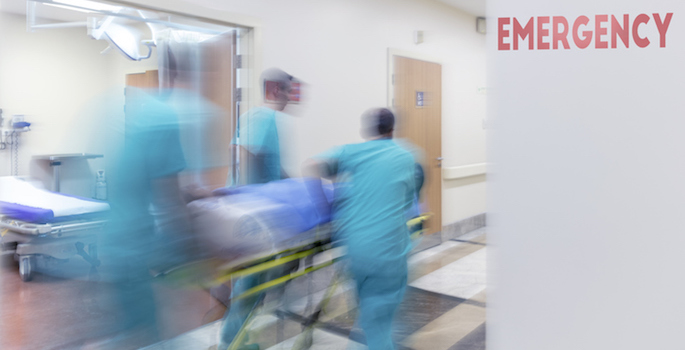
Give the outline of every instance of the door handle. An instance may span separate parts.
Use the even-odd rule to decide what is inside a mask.
[[[443,160],[443,157],[437,157],[436,160],[441,161]]]
[[[442,168],[441,167],[442,164],[441,163],[443,159],[443,157],[437,157],[436,159],[438,162],[438,167]]]

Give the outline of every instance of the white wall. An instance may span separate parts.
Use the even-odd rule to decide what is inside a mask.
[[[106,93],[114,97],[118,94],[123,107],[123,89],[125,73],[142,71],[156,67],[156,59],[140,62],[131,62],[114,52],[104,55],[99,54],[108,44],[88,38],[85,28],[39,30],[28,34],[24,16],[0,12],[0,60],[0,107],[6,120],[14,114],[24,114],[27,121],[32,123],[31,131],[21,135],[19,151],[19,175],[29,175],[43,180],[46,186],[51,186],[52,172],[46,162],[31,161],[32,156],[42,154],[79,153],[103,153],[102,145],[93,141],[103,132],[103,116],[94,105]],[[94,171],[105,167],[105,158],[100,160],[64,162],[62,168],[62,192],[86,196],[91,196],[91,186],[94,182]],[[10,148],[0,152],[0,177],[12,174],[10,167]]]
[[[682,277],[685,264],[685,219],[684,152],[685,101],[682,97],[685,86],[685,2],[672,0],[637,1],[547,0],[488,0],[491,37],[487,43],[491,56],[489,109],[492,113],[492,142],[488,144],[491,175],[488,180],[490,198],[489,219],[488,350],[683,349],[682,326],[685,322],[685,284]],[[570,50],[528,50],[527,42],[517,51],[497,51],[496,31],[497,17],[515,17],[524,24],[532,16],[565,16],[571,25],[580,14],[590,18],[590,25],[580,29],[595,31],[595,15],[630,15],[630,23],[640,13],[648,14],[651,20],[637,32],[651,40],[649,47],[640,48],[631,40],[630,48],[596,49],[594,35],[590,48],[578,49],[570,39]],[[661,49],[653,13],[660,13],[663,20],[667,12],[674,13],[666,38],[667,47]],[[602,35],[603,40],[611,40],[611,35]]]
[[[458,166],[485,162],[485,133],[481,125],[485,115],[485,96],[478,93],[478,88],[485,86],[485,37],[475,32],[475,17],[438,2],[431,1],[363,0],[341,1],[244,1],[194,0],[190,2],[174,1],[137,1],[143,5],[164,8],[227,20],[241,18],[235,14],[248,16],[251,22],[259,21],[262,67],[279,67],[309,84],[305,103],[290,109],[290,113],[300,115],[293,121],[291,142],[294,155],[288,170],[296,175],[303,160],[334,145],[361,141],[358,130],[360,113],[371,107],[387,106],[387,48],[393,48],[439,58],[443,64],[443,166]],[[485,211],[485,183],[483,177],[462,182],[449,181],[444,183],[443,208],[443,223],[447,224]],[[413,45],[414,30],[425,30],[425,43]]]
[[[0,13],[0,30],[3,34],[0,38],[0,104],[5,118],[10,118],[14,114],[24,114],[27,121],[32,123],[30,132],[22,134],[19,155],[19,175],[28,175],[31,156],[38,154],[84,152],[77,143],[63,142],[69,138],[78,139],[79,131],[72,123],[72,119],[82,105],[104,89],[108,71],[102,67],[106,61],[98,55],[104,44],[87,39],[84,28],[46,30],[28,34],[24,16]],[[0,151],[0,175],[10,175],[10,151]]]

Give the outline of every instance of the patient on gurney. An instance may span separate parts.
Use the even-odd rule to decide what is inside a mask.
[[[310,231],[318,225],[329,221],[330,217],[313,202],[306,187],[316,184],[308,179],[286,179],[268,183],[216,190],[214,197],[196,201],[188,205],[192,218],[194,231],[203,250],[209,251],[213,257],[232,260],[251,255],[270,255],[308,239],[315,233]],[[331,200],[333,192],[332,186],[324,189]],[[327,206],[331,203],[327,202],[322,205]]]
[[[202,249],[210,252],[213,257],[226,261],[243,261],[247,262],[269,257],[291,248],[328,240],[331,236],[329,231],[322,232],[314,228],[330,221],[330,201],[333,195],[333,187],[323,188],[329,200],[319,204],[311,198],[309,187],[321,184],[309,179],[286,179],[265,184],[259,184],[216,190],[215,196],[192,202],[188,205],[194,232]],[[288,274],[299,265],[297,260],[291,263],[235,280],[232,289],[232,301],[224,322],[221,349],[228,346],[251,312],[263,297],[263,292],[236,301],[241,294],[258,285]]]

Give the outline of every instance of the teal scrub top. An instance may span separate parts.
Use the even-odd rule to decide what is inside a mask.
[[[410,249],[410,236],[406,224],[406,213],[411,207],[415,192],[415,160],[411,153],[391,139],[380,139],[357,144],[351,144],[335,148],[316,157],[327,165],[329,174],[337,174],[337,182],[333,212],[334,228],[337,236],[348,247],[347,255],[357,261],[379,262],[391,262],[404,260]]]
[[[110,223],[107,227],[107,232],[101,237],[102,253],[110,258],[105,278],[127,278],[128,274],[134,273],[130,266],[144,263],[161,253],[155,235],[155,217],[151,211],[152,206],[158,194],[154,190],[177,190],[157,187],[159,179],[174,177],[186,167],[186,163],[180,139],[180,133],[177,114],[169,105],[141,89],[127,88],[126,97],[126,118],[122,149],[116,155],[108,176],[108,191],[110,207]],[[146,271],[144,265],[136,266],[135,271]],[[168,231],[163,234],[168,237]]]
[[[239,145],[256,157],[256,164],[250,164],[250,169],[248,169],[248,179],[242,182],[248,184],[265,183],[281,179],[281,165],[279,140],[276,123],[277,111],[266,107],[256,107],[239,117],[235,136],[231,144]],[[232,181],[230,177],[227,182],[228,186],[232,185]]]
[[[149,212],[152,196],[153,180],[169,176],[174,176],[186,167],[186,163],[180,139],[178,118],[174,110],[165,103],[141,89],[127,88],[125,131],[123,150],[119,155],[113,174],[109,175],[110,183],[110,193],[113,210],[120,219],[136,222],[136,227],[151,227],[152,217]]]
[[[185,171],[192,173],[194,183],[202,185],[202,178],[198,174],[207,169],[229,166],[229,148],[221,149],[216,148],[217,136],[221,135],[220,131],[224,126],[223,118],[227,113],[198,92],[186,89],[176,88],[167,93],[162,92],[167,98],[164,102],[174,109],[177,116],[180,132],[180,139],[187,164]]]

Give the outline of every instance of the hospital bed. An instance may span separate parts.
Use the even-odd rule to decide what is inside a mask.
[[[105,226],[105,216],[110,206],[104,202],[47,191],[25,179],[14,177],[0,177],[0,238],[3,253],[13,253],[19,264],[20,277],[24,281],[30,281],[36,266],[36,258],[43,257],[65,260],[79,255],[94,268],[100,265],[97,255],[97,236]]]

